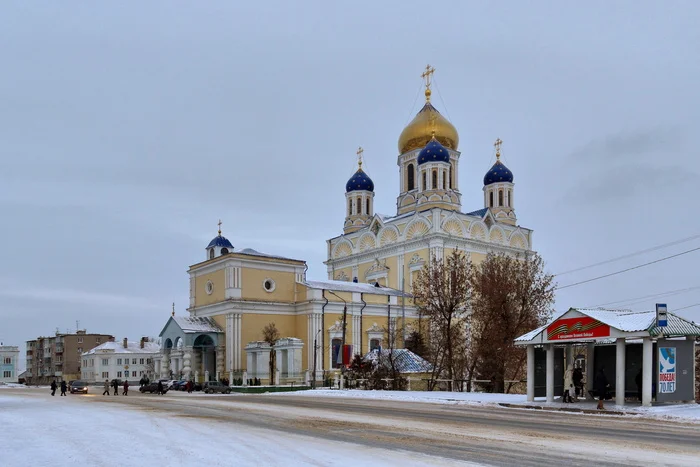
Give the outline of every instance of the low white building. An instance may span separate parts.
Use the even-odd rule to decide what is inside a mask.
[[[0,342],[0,382],[7,383],[14,383],[18,382],[18,369],[19,347],[17,346],[2,345]]]
[[[122,342],[106,342],[82,354],[81,380],[91,383],[102,382],[107,379],[111,381],[113,379],[127,380],[131,382],[138,382],[144,375],[153,380],[154,372],[154,357],[158,355],[160,349],[159,344],[147,341],[144,337],[140,342],[130,343],[125,337]]]

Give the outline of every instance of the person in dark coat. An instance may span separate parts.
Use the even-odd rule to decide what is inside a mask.
[[[192,393],[194,385],[194,384],[192,380],[188,380],[186,384],[187,390],[188,393]]]
[[[112,382],[112,386],[114,390],[114,394],[115,396],[118,395],[118,389],[119,385],[116,379],[115,378]]]
[[[104,388],[103,395],[111,395],[109,394],[110,386],[109,381],[107,378],[104,383]]]
[[[573,382],[575,389],[575,394],[576,398],[583,396],[583,386],[582,388],[583,374],[581,369],[582,368],[578,367],[574,369],[572,380],[573,378]]]
[[[157,394],[162,395],[163,393],[163,385],[162,381],[158,381],[157,388]]]
[[[66,396],[67,386],[66,382],[65,381],[61,381],[60,388],[61,388],[61,392],[60,396]]]
[[[128,395],[129,384],[127,380],[125,380],[123,386],[123,395]]]
[[[51,384],[50,386],[51,390],[51,395],[54,396],[57,388],[57,385],[55,379]]]
[[[604,402],[607,391],[609,385],[608,380],[605,374],[605,369],[603,365],[601,367],[596,375],[594,383],[594,388],[599,398],[598,402],[597,409],[601,410],[605,410],[604,406]]]

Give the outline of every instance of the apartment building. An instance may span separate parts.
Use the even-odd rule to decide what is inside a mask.
[[[18,374],[19,346],[14,346],[4,345],[0,342],[0,383],[14,383],[18,382]]]
[[[144,337],[137,343],[133,343],[124,338],[122,342],[107,342],[96,347],[83,354],[81,370],[81,380],[94,383],[115,379],[126,380],[135,383],[145,375],[151,380],[154,376],[154,357],[160,353],[160,347],[158,343],[150,342]]]
[[[64,380],[68,381],[80,379],[81,374],[82,354],[99,345],[114,340],[113,335],[87,333],[87,330],[79,330],[75,333],[58,333],[50,337],[41,337],[27,342],[26,349],[27,384],[48,384],[55,379],[59,381]]]

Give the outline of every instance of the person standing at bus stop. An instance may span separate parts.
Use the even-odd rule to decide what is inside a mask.
[[[602,365],[601,367],[596,375],[594,382],[594,387],[599,400],[598,401],[597,410],[605,410],[604,402],[609,384],[604,370],[606,369]]]

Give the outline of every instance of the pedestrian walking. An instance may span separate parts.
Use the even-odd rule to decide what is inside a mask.
[[[54,396],[57,388],[57,385],[55,379],[51,384],[50,386],[51,390],[51,395]]]
[[[109,380],[105,378],[103,395],[110,395],[109,391],[110,389],[110,387]]]
[[[601,367],[596,375],[594,382],[594,387],[599,399],[597,407],[598,410],[605,410],[604,402],[609,384],[606,376],[604,370],[604,366]]]
[[[574,402],[571,394],[574,390],[573,379],[573,371],[572,364],[569,364],[565,372],[564,377],[564,391],[562,399],[563,403],[570,403]]]
[[[114,390],[114,395],[117,396],[118,394],[119,383],[118,382],[115,378],[112,382],[112,386]]]
[[[64,396],[68,395],[66,393],[67,389],[67,385],[65,381],[61,381],[61,386],[60,384],[61,392],[60,396]]]
[[[193,381],[191,380],[190,380],[186,382],[187,387],[187,391],[188,393],[192,393],[194,385]]]
[[[164,394],[163,390],[163,388],[164,390],[162,381],[159,380],[157,386],[157,394],[160,395]]]
[[[127,396],[128,394],[129,385],[128,381],[125,380],[123,386],[123,395]]]
[[[575,368],[572,376],[573,382],[575,389],[575,397],[577,398],[583,396],[583,375],[581,367]]]

